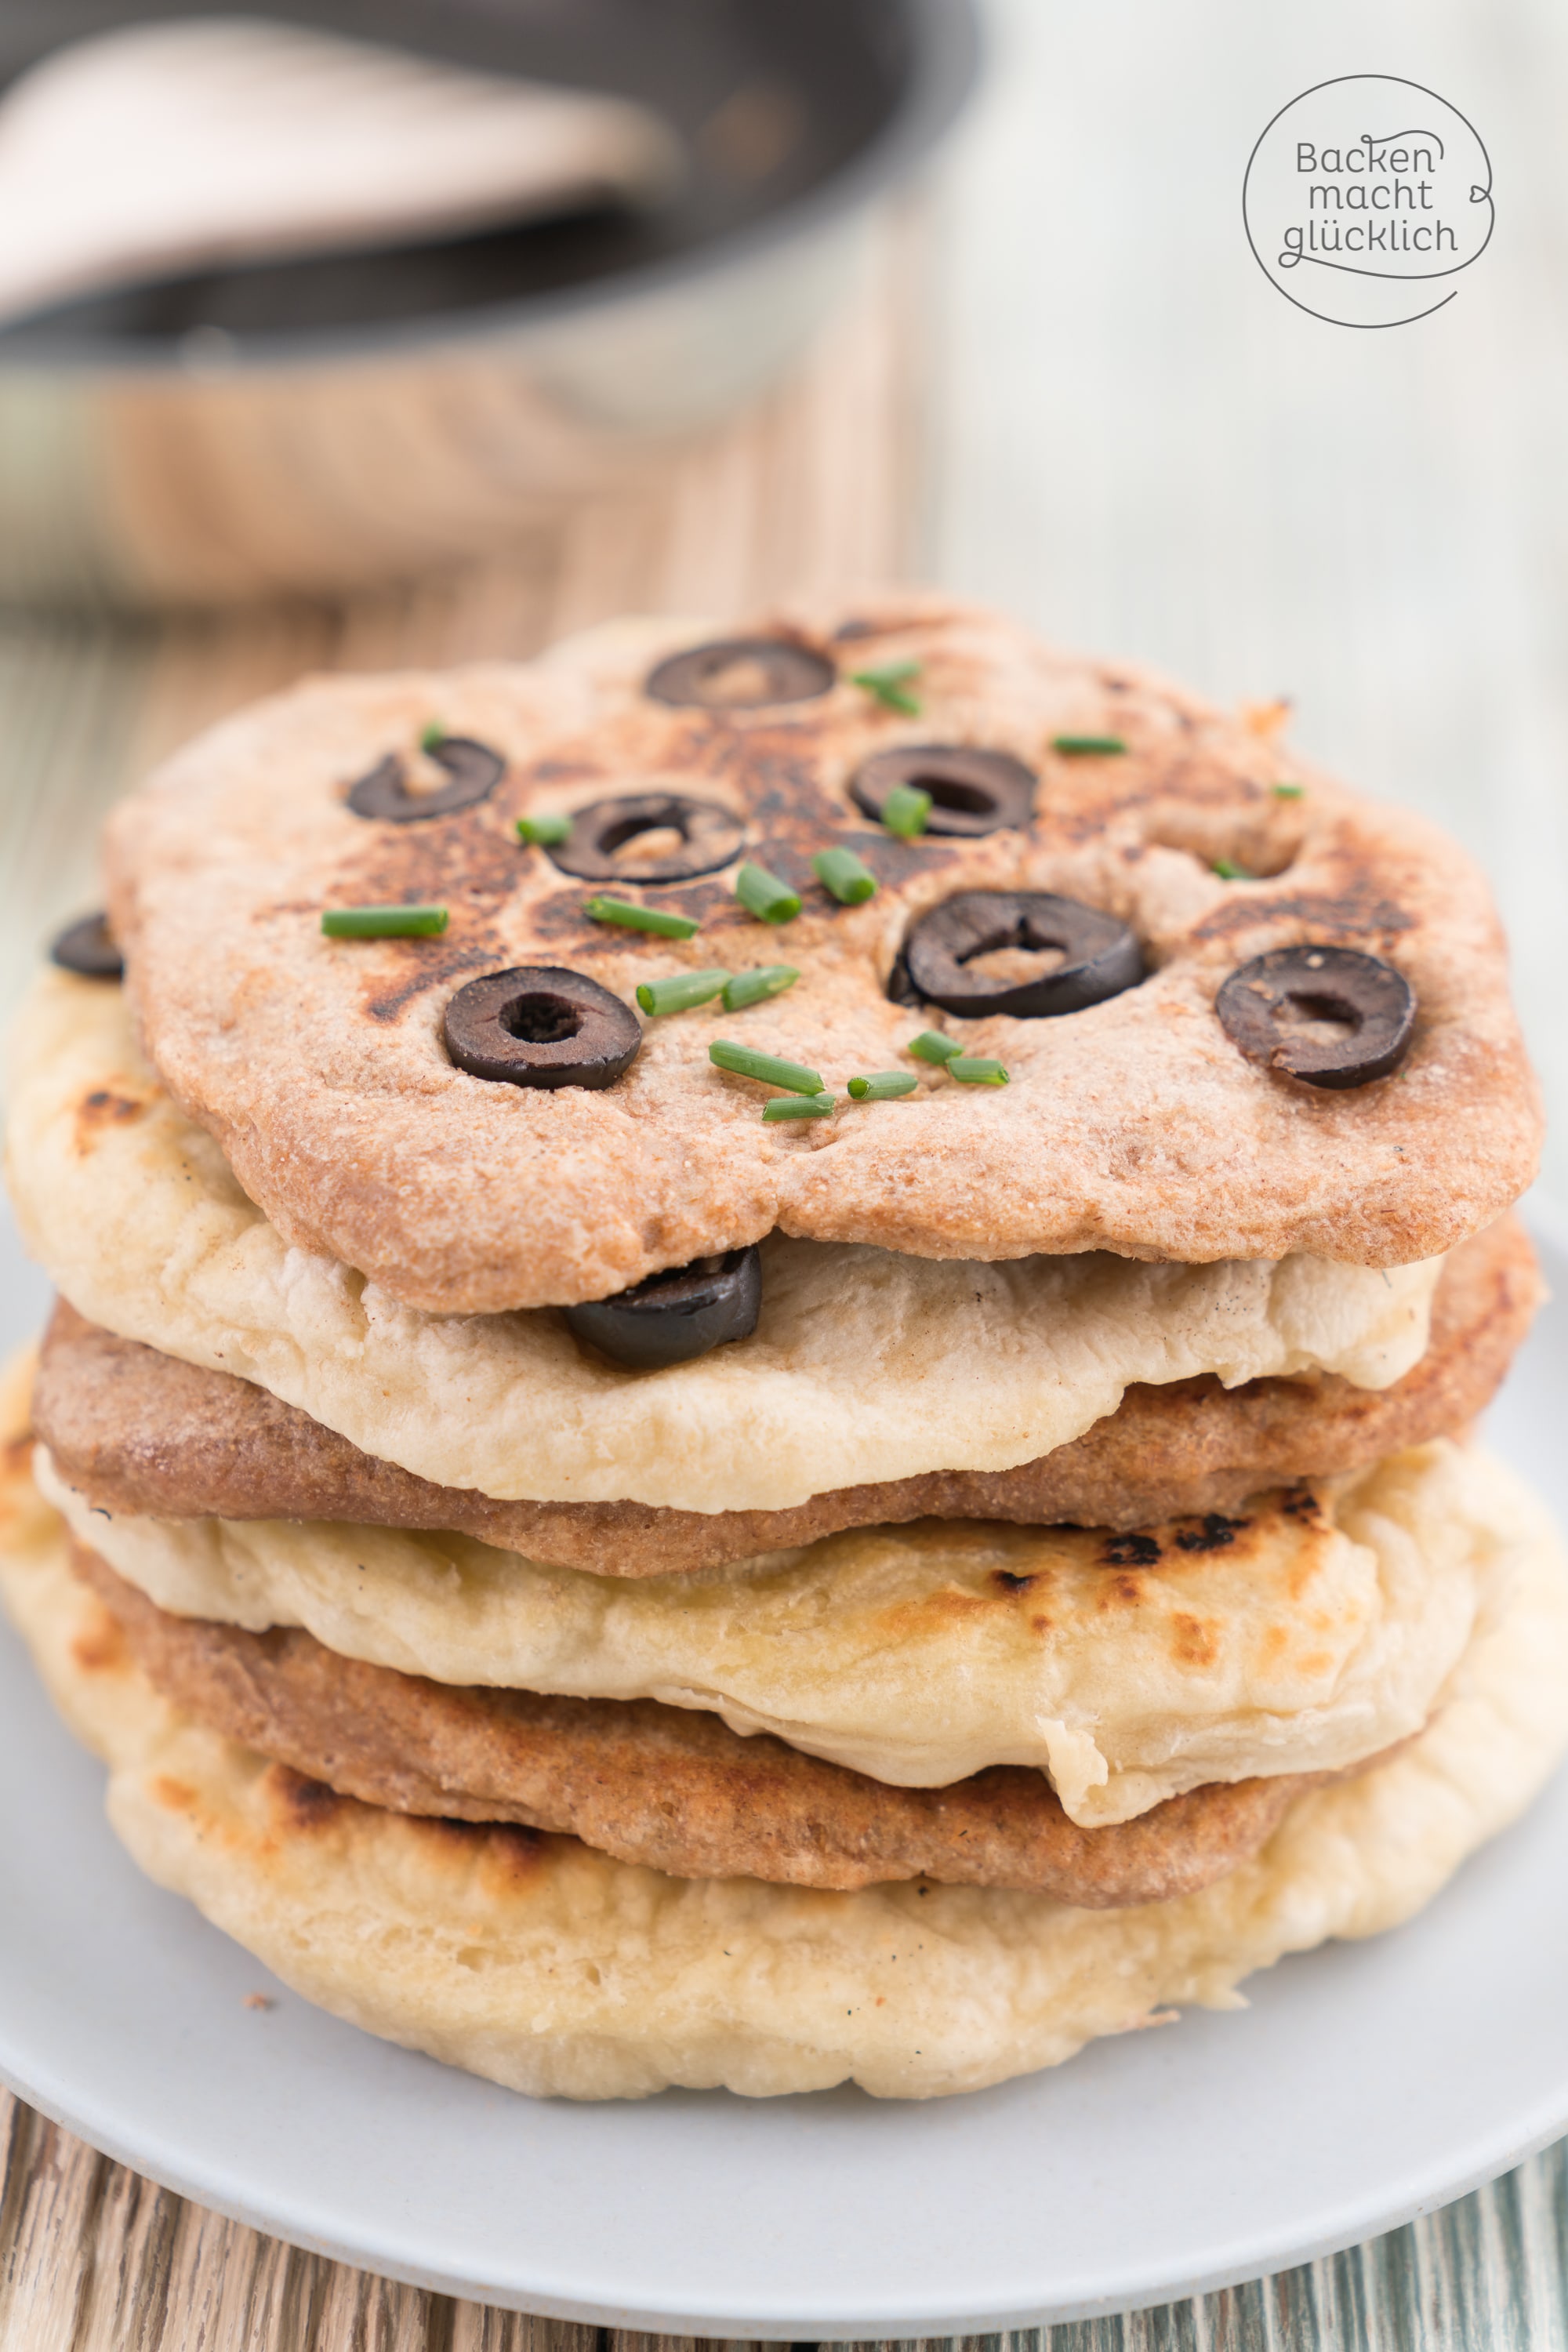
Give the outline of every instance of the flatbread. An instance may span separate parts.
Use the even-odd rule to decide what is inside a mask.
[[[1128,1822],[1085,1832],[1070,1822],[1038,1772],[999,1768],[942,1790],[897,1790],[797,1752],[766,1735],[742,1739],[714,1717],[651,1702],[588,1701],[443,1685],[337,1656],[299,1629],[257,1633],[166,1613],[79,1545],[74,1568],[102,1601],[137,1664],[182,1715],[342,1794],[406,1813],[574,1832],[596,1850],[682,1877],[747,1877],[840,1890],[912,1879],[1023,1889],[1095,1909],[1166,1899],[1211,1883],[1258,1849],[1313,1778],[1285,1776],[1197,1789]]]
[[[591,2098],[647,2095],[669,2084],[770,2096],[856,2081],[875,2096],[922,2097],[976,2088],[1068,2059],[1090,2038],[1154,2022],[1176,2004],[1236,2007],[1240,1979],[1289,1952],[1396,1926],[1428,1903],[1466,1856],[1528,1805],[1568,1743],[1568,1570],[1542,1507],[1500,1470],[1490,1493],[1521,1554],[1506,1613],[1480,1623],[1447,1706],[1415,1743],[1383,1768],[1301,1799],[1261,1854],[1199,1894],[1126,1911],[1089,1911],[1036,1895],[917,1883],[847,1894],[668,1877],[533,1832],[419,1821],[341,1798],[179,1717],[103,1632],[99,1605],[69,1572],[60,1528],[14,1475],[0,1537],[0,1589],[68,1722],[110,1763],[110,1820],[143,1870],[197,1906],[299,1992],[358,2025],[523,2092]]]
[[[752,1336],[658,1373],[630,1373],[580,1348],[557,1312],[443,1318],[402,1305],[342,1265],[291,1249],[240,1189],[209,1137],[177,1112],[138,1060],[119,991],[59,974],[39,984],[20,1025],[7,1141],[8,1181],[25,1237],[70,1302],[93,1321],[173,1355],[252,1380],[371,1454],[440,1486],[470,1487],[504,1500],[637,1502],[703,1512],[792,1508],[819,1492],[945,1469],[1006,1470],[1065,1444],[1117,1406],[1125,1385],[1216,1374],[1226,1385],[1322,1369],[1374,1390],[1391,1385],[1425,1352],[1437,1262],[1375,1270],[1306,1257],[1177,1266],[1095,1254],[975,1264],[771,1235],[765,1242],[763,1313]]]
[[[1412,814],[1360,803],[1262,732],[1147,676],[1057,655],[994,614],[903,594],[762,622],[828,652],[841,681],[820,699],[726,713],[665,706],[641,688],[656,657],[732,629],[659,621],[591,633],[537,665],[311,681],[223,722],[116,810],[106,834],[111,908],[150,1055],[179,1103],[214,1134],[245,1187],[293,1245],[353,1265],[407,1306],[489,1313],[607,1296],[650,1272],[773,1231],[967,1261],[1103,1249],[1184,1263],[1310,1253],[1370,1265],[1431,1257],[1494,1220],[1530,1183],[1539,1150],[1538,1101],[1507,992],[1503,944],[1483,878],[1458,846]],[[720,1034],[809,1065],[840,1095],[853,1072],[897,1067],[931,1012],[889,1002],[888,981],[911,920],[962,889],[1062,892],[1129,921],[1154,971],[1139,987],[1067,1018],[942,1020],[969,1050],[1007,1065],[1008,1088],[963,1087],[928,1071],[911,1098],[848,1108],[829,1124],[764,1126],[757,1084],[714,1069],[707,1047]],[[637,1063],[609,1089],[533,1090],[477,1079],[453,1066],[439,1039],[445,1003],[476,974],[528,964],[568,965],[632,1003],[638,982],[690,968],[775,962],[783,950],[803,976],[789,994],[733,1015],[712,1007],[651,1024]],[[805,911],[782,932],[748,916],[723,874],[654,894],[704,926],[685,944],[594,925],[581,911],[593,890],[515,841],[514,818],[658,787],[714,798],[744,819],[749,852],[805,892]],[[1245,1060],[1212,1010],[1225,977],[1260,952],[1310,940],[1393,960],[1417,992],[1418,1027],[1404,1070],[1363,1089],[1325,1092]],[[1039,773],[1033,828],[900,844],[852,807],[848,778],[870,751],[934,740],[1007,751]],[[410,756],[432,722],[500,749],[511,769],[489,799],[449,817],[400,824],[356,816],[346,793],[391,752]],[[410,899],[446,903],[451,926],[438,940],[342,944],[321,937],[321,908]],[[836,842],[851,846],[880,877],[876,898],[842,909],[811,879],[810,855]],[[918,716],[892,711],[851,677],[900,660],[918,663]],[[1124,756],[1072,759],[1050,748],[1058,733],[1114,735]],[[1217,858],[1265,879],[1222,881]]]
[[[1438,1442],[1359,1474],[1321,1505],[1305,1490],[1259,1499],[1245,1519],[1184,1522],[1133,1536],[957,1521],[846,1532],[805,1549],[675,1579],[624,1580],[542,1566],[457,1536],[330,1524],[101,1517],[61,1486],[40,1452],[37,1477],[80,1539],[165,1610],[255,1630],[299,1624],[337,1653],[446,1682],[689,1706],[898,1786],[942,1788],[994,1764],[1047,1771],[1070,1819],[1086,1827],[1125,1820],[1206,1782],[1347,1768],[1421,1728],[1458,1663],[1488,1594],[1514,1572],[1515,1552],[1495,1532],[1489,1463],[1467,1449]]]
[[[1236,1512],[1262,1487],[1354,1470],[1406,1446],[1463,1429],[1489,1402],[1542,1296],[1532,1249],[1519,1223],[1509,1217],[1449,1255],[1434,1297],[1429,1347],[1413,1370],[1381,1393],[1334,1378],[1258,1381],[1227,1391],[1210,1375],[1164,1387],[1131,1386],[1115,1411],[1054,1454],[1002,1474],[946,1472],[838,1490],[788,1511],[701,1514],[627,1503],[557,1505],[509,1502],[430,1483],[369,1454],[251,1382],[191,1365],[103,1330],[58,1301],[45,1338],[33,1411],[35,1426],[66,1481],[110,1513],[174,1517],[322,1518],[459,1531],[537,1559],[620,1576],[689,1570],[816,1539],[847,1527],[896,1523],[925,1516],[1134,1528],[1162,1518]]]

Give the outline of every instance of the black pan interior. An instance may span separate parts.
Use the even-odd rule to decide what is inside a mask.
[[[79,359],[118,352],[153,360],[196,330],[217,331],[255,346],[409,327],[461,315],[472,321],[555,294],[679,262],[808,199],[877,142],[906,102],[919,63],[919,26],[931,11],[906,0],[272,0],[244,11],[392,44],[451,61],[631,96],[654,108],[682,137],[691,166],[681,192],[652,214],[609,208],[535,225],[401,248],[225,268],[74,301],[0,331],[0,359]],[[163,0],[155,9],[127,9],[110,0],[0,0],[0,89],[55,47],[147,16],[162,20],[212,13],[212,0]],[[940,0],[965,29],[965,0]]]

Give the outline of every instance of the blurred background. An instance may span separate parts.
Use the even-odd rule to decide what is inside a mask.
[[[1568,1201],[1568,1055],[1557,955],[1568,920],[1568,13],[1535,0],[1319,0],[1310,12],[1210,0],[370,0],[235,20],[165,6],[162,52],[132,43],[139,12],[76,0],[0,3],[0,996],[7,1010],[51,927],[94,898],[91,834],[102,806],[190,731],[303,670],[524,655],[559,633],[633,605],[720,614],[835,580],[905,574],[1004,604],[1061,640],[1152,662],[1224,700],[1292,696],[1302,749],[1372,793],[1415,803],[1455,829],[1491,872],[1513,938],[1522,1008],[1556,1118],[1547,1184]],[[1240,184],[1252,143],[1279,107],[1319,79],[1359,71],[1423,81],[1470,117],[1491,153],[1499,222],[1492,246],[1435,318],[1385,332],[1332,327],[1284,302],[1254,263],[1241,227]]]
[[[1543,1182],[1568,1202],[1568,1032],[1562,955],[1568,927],[1568,10],[1542,0],[1314,0],[1311,8],[1246,5],[1246,0],[1004,0],[987,9],[989,82],[947,156],[940,202],[940,361],[925,562],[946,584],[1005,603],[1059,638],[1148,659],[1222,700],[1291,694],[1300,747],[1368,793],[1416,805],[1454,830],[1489,871],[1513,943],[1517,992],[1552,1118]],[[1490,153],[1497,208],[1494,241],[1436,317],[1385,331],[1354,331],[1300,313],[1272,289],[1244,242],[1239,191],[1250,148],[1278,108],[1321,79],[1363,71],[1423,82],[1470,118]]]

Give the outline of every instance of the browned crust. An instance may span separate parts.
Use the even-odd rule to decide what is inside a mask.
[[[1323,1776],[1294,1775],[1203,1787],[1124,1823],[1085,1831],[1069,1821],[1041,1773],[1019,1767],[994,1767],[944,1790],[896,1788],[797,1752],[773,1736],[738,1737],[713,1716],[647,1701],[585,1700],[442,1685],[338,1655],[297,1628],[257,1633],[166,1613],[79,1545],[74,1565],[107,1606],[140,1666],[180,1711],[340,1794],[406,1813],[471,1822],[501,1822],[574,1835],[610,1856],[688,1878],[743,1876],[837,1891],[916,1878],[1044,1894],[1082,1907],[1121,1907],[1183,1895],[1215,1881],[1258,1850],[1296,1797]]]
[[[1236,1507],[1267,1485],[1341,1474],[1468,1423],[1489,1402],[1543,1294],[1532,1251],[1520,1224],[1509,1217],[1454,1252],[1436,1289],[1429,1350],[1406,1377],[1384,1392],[1363,1391],[1340,1379],[1261,1381],[1226,1392],[1214,1378],[1128,1389],[1121,1406],[1074,1443],[1008,1473],[943,1472],[829,1492],[791,1510],[704,1514],[638,1505],[505,1502],[431,1484],[365,1454],[303,1413],[234,1376],[199,1370],[97,1328],[61,1301],[46,1337],[34,1407],[36,1424],[65,1479],[105,1509],[153,1516],[319,1518],[457,1530],[544,1561],[624,1576],[689,1570],[815,1540],[843,1528],[936,1517],[1128,1528]]]
[[[404,1303],[437,1313],[500,1311],[606,1297],[656,1269],[783,1231],[939,1257],[996,1259],[1098,1248],[1184,1264],[1304,1251],[1366,1265],[1431,1256],[1482,1228],[1526,1189],[1539,1157],[1540,1106],[1508,995],[1504,942],[1482,876],[1458,847],[1413,813],[1357,800],[1261,730],[1142,673],[1060,656],[994,614],[903,593],[806,608],[759,623],[834,649],[845,676],[822,700],[728,714],[665,708],[640,691],[647,664],[690,635],[588,640],[537,666],[310,681],[226,720],[113,813],[104,843],[112,915],[148,1055],[178,1105],[215,1137],[240,1181],[288,1242],[353,1265]],[[690,962],[743,967],[775,951],[721,874],[659,889],[661,902],[703,925],[687,949],[587,919],[588,889],[516,842],[520,814],[575,807],[654,777],[721,801],[745,822],[748,851],[803,889],[787,950],[802,977],[785,999],[747,1011],[737,1035],[819,1070],[837,1092],[853,1072],[895,1067],[926,1016],[889,1001],[889,974],[910,924],[961,889],[1064,891],[1130,922],[1151,966],[1142,983],[1068,1019],[979,1018],[956,1024],[971,1052],[1002,1058],[1013,1083],[982,1098],[928,1072],[907,1100],[799,1129],[763,1123],[758,1087],[714,1070],[707,1048],[736,1018],[710,1009],[653,1024],[635,1066],[606,1089],[487,1085],[454,1066],[440,1040],[443,1006],[475,975],[523,964],[568,964],[633,1003],[637,984]],[[1242,1057],[1213,1010],[1226,976],[1259,953],[1310,940],[1392,960],[1419,1001],[1407,1064],[1390,1078],[1344,1092],[1305,1086]],[[848,780],[867,753],[913,740],[976,741],[1015,753],[1040,775],[1034,824],[970,840],[896,841],[855,809]],[[344,803],[350,781],[416,736],[434,713],[503,752],[508,773],[489,800],[431,824],[366,824]],[[408,899],[441,900],[451,919],[440,940],[333,943],[320,935],[321,908]],[[813,853],[846,844],[878,873],[879,892],[862,908],[837,908],[812,878]],[[900,718],[852,684],[852,671],[902,658],[920,663],[920,716]],[[1115,735],[1123,756],[1073,760],[1053,748],[1059,730]]]

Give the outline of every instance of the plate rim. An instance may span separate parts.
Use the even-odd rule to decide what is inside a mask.
[[[1000,2305],[957,2312],[934,2305],[892,2315],[866,2308],[844,2320],[795,2305],[789,2315],[733,2312],[718,2304],[605,2303],[400,2261],[395,2254],[314,2233],[286,2212],[196,2185],[176,2167],[148,2159],[71,2105],[27,2084],[0,2053],[0,2084],[95,2151],[202,2209],[302,2251],[426,2292],[567,2323],[708,2339],[834,2343],[899,2342],[1001,2333],[1138,2313],[1256,2283],[1370,2242],[1484,2188],[1568,2133],[1568,2089],[1544,2121],[1538,2115],[1522,2138],[1496,2133],[1488,2154],[1456,2176],[1437,2174],[1421,2189],[1405,2188],[1391,2205],[1345,2212],[1330,2229],[1312,2232],[1256,2263],[1249,2255],[1195,2269],[1167,2283],[1137,2282],[1128,2300],[1120,2292],[1043,2305]]]

